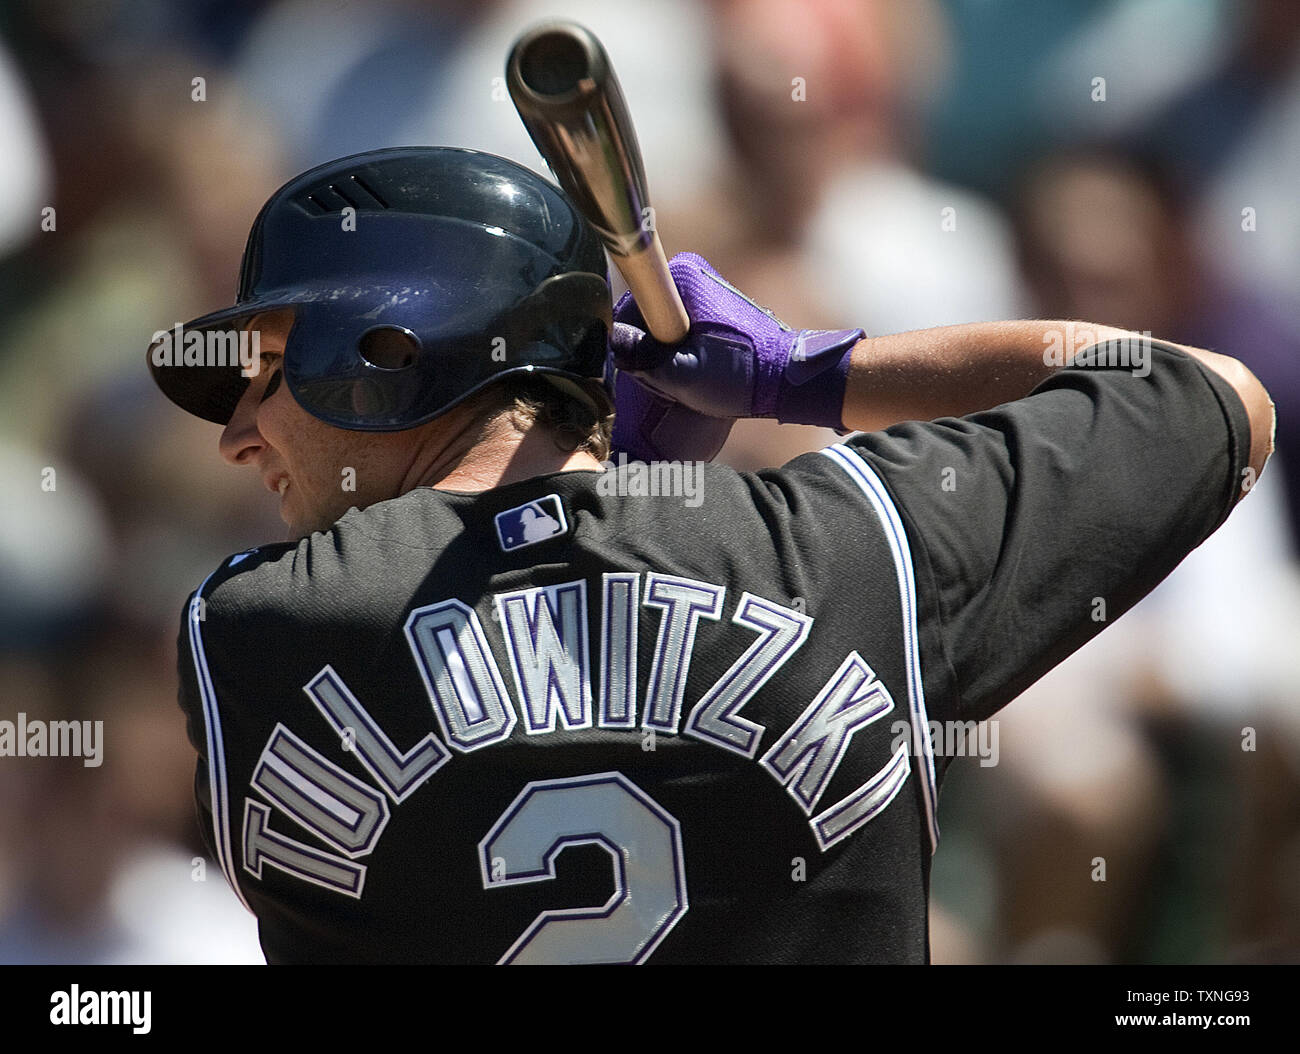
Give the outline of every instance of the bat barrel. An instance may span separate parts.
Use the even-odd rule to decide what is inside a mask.
[[[613,254],[628,255],[648,248],[653,234],[644,226],[648,197],[640,151],[620,86],[599,40],[582,26],[566,22],[546,22],[523,35],[513,48],[507,64],[507,87],[528,131],[565,191],[598,231]]]
[[[551,21],[532,28],[517,40],[507,60],[506,79],[509,93],[531,138],[565,192],[596,230],[631,288],[650,331],[664,343],[674,343],[686,335],[690,323],[668,270],[664,252],[654,226],[640,149],[622,91],[602,44],[594,34],[574,22]]]
[[[585,80],[596,84],[603,80],[608,68],[598,41],[581,27],[545,25],[521,40],[518,49],[519,84],[539,99],[555,100],[573,96]]]

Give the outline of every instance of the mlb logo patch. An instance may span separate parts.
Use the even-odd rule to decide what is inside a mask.
[[[563,507],[558,495],[552,494],[518,507],[501,512],[494,518],[501,548],[507,552],[529,546],[565,534],[568,527]]]

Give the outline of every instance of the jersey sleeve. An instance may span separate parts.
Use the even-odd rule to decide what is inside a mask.
[[[929,667],[931,717],[976,721],[992,715],[1137,603],[1227,518],[1249,463],[1250,423],[1242,401],[1226,381],[1179,349],[1151,342],[1148,374],[1099,363],[1065,367],[1020,400],[964,417],[901,423],[880,432],[857,434],[840,445],[842,468],[873,480],[902,527],[914,587],[922,667]]]

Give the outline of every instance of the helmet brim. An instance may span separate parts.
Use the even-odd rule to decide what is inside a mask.
[[[154,340],[147,352],[149,369],[157,385],[170,401],[182,409],[204,420],[223,425],[227,424],[249,384],[251,373],[246,372],[250,359],[247,340],[243,337],[243,356],[236,354],[233,361],[229,352],[232,347],[238,352],[241,348],[241,338],[250,322],[257,316],[270,311],[294,308],[295,302],[291,295],[263,298],[203,315],[184,324],[177,335],[176,330],[168,331],[166,341]],[[184,336],[193,333],[204,335],[204,348],[185,350]],[[207,334],[225,332],[232,336],[214,348],[209,345]]]

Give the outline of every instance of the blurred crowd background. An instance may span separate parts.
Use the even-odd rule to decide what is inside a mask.
[[[543,15],[575,16],[605,40],[636,119],[665,248],[700,252],[741,288],[796,327],[861,326],[876,333],[1006,317],[1074,318],[1117,325],[1238,356],[1256,372],[1277,401],[1277,454],[1251,496],[1153,595],[1000,714],[999,764],[956,763],[940,803],[941,846],[934,863],[932,948],[935,962],[1300,962],[1300,591],[1296,552],[1300,481],[1300,4],[1285,0],[643,0],[538,3],[527,0],[8,0],[0,17],[0,715],[105,720],[103,767],[62,759],[0,758],[0,962],[261,962],[254,925],[202,857],[191,796],[193,757],[176,702],[176,638],[183,598],[225,555],[283,536],[273,496],[217,457],[218,428],[176,411],[153,387],[144,364],[150,334],[231,302],[244,237],[259,206],[282,181],[315,163],[373,147],[426,142],[486,149],[542,169],[499,79],[512,36]],[[835,438],[812,428],[740,425],[722,456],[741,468],[775,465]]]

